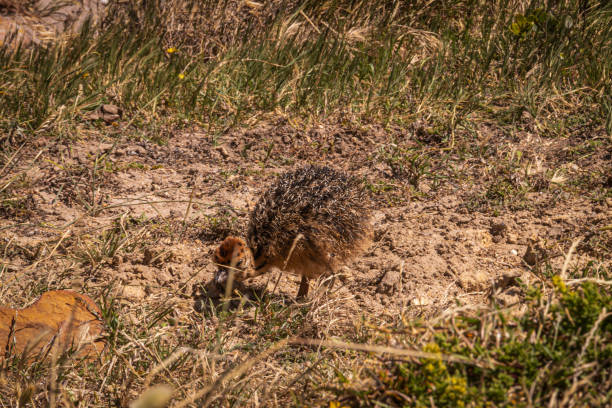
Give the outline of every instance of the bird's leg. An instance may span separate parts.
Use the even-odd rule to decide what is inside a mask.
[[[297,299],[302,299],[306,297],[308,293],[309,287],[309,278],[304,275],[302,275],[301,281],[299,289],[297,296]]]

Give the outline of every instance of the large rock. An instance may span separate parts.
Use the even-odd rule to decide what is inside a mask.
[[[26,359],[31,360],[40,356],[53,355],[55,349],[59,354],[69,349],[76,349],[76,355],[80,357],[94,357],[100,354],[105,346],[101,337],[104,331],[104,327],[101,317],[101,311],[92,299],[85,295],[70,291],[50,291],[44,293],[35,303],[25,309],[14,309],[0,306],[0,361],[10,354],[14,355],[26,352]]]

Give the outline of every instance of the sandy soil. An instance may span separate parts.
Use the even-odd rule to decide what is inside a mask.
[[[583,140],[548,140],[535,137],[502,137],[492,146],[486,129],[472,145],[489,149],[482,157],[452,155],[419,139],[419,129],[398,130],[373,127],[355,128],[324,124],[307,131],[296,129],[281,118],[247,129],[237,129],[214,137],[199,129],[175,131],[163,144],[129,138],[116,133],[111,126],[101,128],[113,137],[90,136],[77,141],[38,140],[23,143],[2,171],[5,180],[10,180],[11,202],[2,206],[0,228],[4,249],[3,292],[13,294],[11,306],[21,306],[26,298],[47,288],[73,288],[95,296],[112,284],[113,294],[128,304],[163,295],[183,313],[197,313],[207,296],[206,286],[215,272],[209,256],[214,248],[228,233],[242,234],[250,208],[277,173],[308,162],[324,163],[356,174],[374,186],[385,185],[388,191],[373,189],[372,198],[376,203],[374,245],[361,257],[345,267],[332,295],[341,301],[346,314],[336,317],[336,328],[350,323],[359,314],[389,318],[403,311],[415,316],[433,316],[454,305],[479,305],[493,297],[501,306],[520,302],[522,296],[517,278],[528,283],[541,278],[546,261],[559,268],[573,239],[584,238],[571,265],[583,265],[589,261],[611,263],[606,254],[612,242],[606,227],[612,219],[612,199],[595,200],[585,194],[570,194],[556,187],[533,188],[518,201],[495,207],[482,194],[506,176],[486,162],[501,164],[511,151],[520,151],[526,167],[515,171],[517,178],[524,170],[528,181],[544,179],[550,185],[550,173],[562,168],[565,181],[555,180],[560,186],[589,173],[595,190],[606,186],[610,151],[596,146],[585,160],[570,153],[582,146]],[[418,146],[430,159],[430,171],[420,179],[417,188],[398,177],[380,157],[381,149],[389,148],[391,141],[402,146]],[[276,293],[292,301],[298,289],[298,277],[275,272],[248,282],[245,288]]]

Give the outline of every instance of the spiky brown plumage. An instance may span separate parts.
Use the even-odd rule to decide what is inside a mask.
[[[300,294],[304,295],[307,291],[307,279],[334,272],[338,267],[358,254],[369,243],[371,231],[370,218],[370,202],[359,181],[352,177],[325,166],[306,166],[281,175],[275,184],[265,192],[258,202],[250,217],[246,241],[235,237],[228,237],[215,252],[214,261],[222,266],[220,273],[232,268],[237,271],[235,278],[239,281],[265,272],[273,266],[302,275],[303,279]]]

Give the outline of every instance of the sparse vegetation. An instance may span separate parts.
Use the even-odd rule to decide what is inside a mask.
[[[129,125],[139,127],[164,118],[178,125],[187,119],[215,127],[246,123],[262,113],[277,110],[314,120],[340,114],[364,120],[381,120],[385,123],[410,123],[416,119],[434,117],[441,125],[441,139],[453,144],[456,132],[477,117],[513,123],[528,114],[540,129],[559,135],[573,126],[568,117],[581,126],[610,122],[610,65],[612,50],[608,8],[594,5],[584,12],[578,2],[563,2],[547,10],[537,4],[504,1],[496,3],[474,1],[434,4],[379,2],[304,2],[259,9],[228,1],[229,10],[217,2],[191,3],[187,0],[175,1],[170,8],[160,0],[155,2],[111,4],[116,21],[108,20],[101,32],[86,24],[80,35],[44,48],[29,49],[4,47],[0,60],[3,67],[1,105],[4,129],[42,130],[57,127],[58,134],[74,138],[79,117],[103,103],[118,103],[131,117]],[[229,36],[228,17],[233,8],[242,15],[225,47],[212,46],[214,38],[199,47],[188,47],[178,31],[196,30],[197,19],[179,26],[170,25],[179,10],[194,10],[193,15],[216,21],[212,28]]]
[[[418,406],[612,406],[612,328],[610,282],[612,183],[612,4],[602,1],[424,1],[307,0],[233,1],[164,0],[111,2],[103,20],[37,45],[0,44],[0,305],[27,306],[45,290],[74,288],[92,296],[99,303],[107,329],[107,352],[97,360],[81,361],[69,350],[52,361],[31,362],[4,349],[0,363],[0,403],[4,406],[131,406],[210,406]],[[273,274],[250,288],[239,287],[228,299],[215,301],[207,292],[210,247],[228,234],[240,234],[255,195],[283,168],[321,161],[356,172],[379,205],[375,243],[360,269],[351,267],[351,291],[316,292],[307,302],[297,303],[280,288],[292,279]],[[486,283],[463,282],[464,272],[521,271],[530,281],[497,284],[492,273]],[[38,10],[36,1],[0,0],[0,13],[50,16],[50,9]],[[544,264],[526,262],[522,256],[534,232],[549,240]],[[104,103],[121,109],[121,116],[110,119],[93,115]],[[571,267],[559,265],[576,237],[582,237]],[[392,237],[394,224],[404,227],[400,244]],[[492,232],[499,217],[504,227]]]
[[[424,323],[410,324],[406,327],[401,321],[394,326],[385,328],[397,344],[409,349],[421,348],[438,356],[418,361],[398,361],[394,359],[383,359],[377,368],[371,371],[369,381],[359,388],[346,381],[347,373],[343,373],[336,391],[347,406],[377,406],[386,404],[392,406],[479,406],[573,406],[581,403],[587,406],[608,406],[612,398],[609,374],[612,350],[610,346],[612,315],[609,311],[612,300],[608,288],[597,283],[592,270],[588,269],[581,272],[583,278],[572,280],[570,288],[558,274],[552,277],[553,290],[542,286],[525,288],[526,297],[522,311],[516,314],[516,309],[490,307],[476,316],[459,312],[448,313],[445,319],[438,319],[438,329]],[[465,363],[446,362],[448,354],[466,357]],[[603,271],[605,277],[609,272]]]

